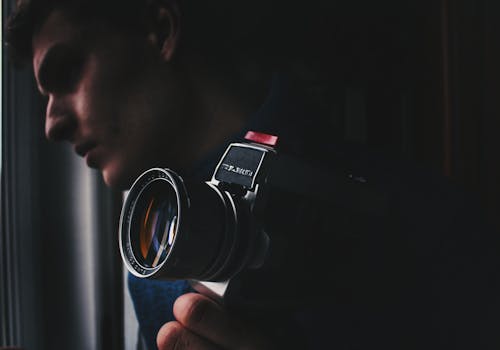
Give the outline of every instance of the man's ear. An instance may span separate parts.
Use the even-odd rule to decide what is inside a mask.
[[[180,13],[178,5],[175,0],[154,0],[150,2],[150,18],[148,19],[150,22],[150,32],[148,38],[153,44],[157,45],[160,50],[160,54],[165,61],[170,61],[173,57],[175,51],[178,45],[180,30]]]

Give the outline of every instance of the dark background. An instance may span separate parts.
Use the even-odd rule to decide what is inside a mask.
[[[359,142],[409,160],[446,176],[466,189],[479,196],[479,203],[498,228],[500,225],[500,139],[497,135],[500,131],[500,3],[494,0],[357,1],[339,4],[326,4],[311,17],[318,32],[306,57],[322,69],[320,75],[327,83],[322,89],[324,107],[331,115],[333,138]],[[299,43],[306,42],[308,38],[302,38]]]
[[[356,142],[396,155],[444,175],[479,196],[479,204],[500,229],[500,162],[497,155],[500,150],[500,51],[500,2],[496,0],[393,0],[315,1],[283,1],[277,6],[276,41],[269,40],[269,46],[283,48],[287,58],[297,57],[293,70],[310,82],[311,93],[329,118],[332,142],[343,140]],[[93,343],[100,349],[119,349],[123,348],[121,263],[116,251],[116,238],[117,194],[106,189],[97,173],[88,171],[70,151],[46,142],[43,137],[43,103],[37,94],[31,71],[12,71],[8,58],[3,63],[1,228],[0,246],[0,346],[21,344],[30,349],[81,348]],[[3,1],[4,16],[13,8],[15,1]],[[89,195],[85,209],[78,200],[83,191]],[[95,218],[93,222],[75,220],[85,214]],[[92,277],[92,285],[87,286],[82,271]],[[82,265],[81,256],[94,263],[88,267]],[[86,237],[85,245],[92,248],[85,252],[81,237]],[[255,8],[259,0],[245,5]],[[81,187],[81,177],[87,182],[87,187]],[[82,302],[93,300],[92,306]]]

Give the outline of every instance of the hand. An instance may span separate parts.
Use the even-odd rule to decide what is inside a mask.
[[[157,336],[157,342],[159,350],[167,350],[172,349],[179,350],[183,349],[198,350],[227,349],[263,350],[272,348],[264,336],[251,326],[229,314],[224,308],[204,295],[193,293],[189,293],[179,297],[174,304],[173,311],[176,321],[166,323],[160,330]]]

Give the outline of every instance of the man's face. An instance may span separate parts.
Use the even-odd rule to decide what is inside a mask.
[[[33,38],[33,65],[37,84],[42,94],[48,97],[45,132],[49,139],[70,141],[76,152],[84,158],[89,166],[101,170],[105,181],[108,185],[123,189],[128,187],[141,172],[153,166],[177,166],[180,141],[189,122],[185,108],[186,91],[181,74],[173,70],[170,63],[165,62],[159,53],[159,49],[146,37],[126,35],[101,24],[76,25],[59,11],[54,11]]]

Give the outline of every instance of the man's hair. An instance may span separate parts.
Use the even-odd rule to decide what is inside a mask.
[[[32,58],[32,39],[52,12],[59,9],[75,23],[99,22],[109,24],[120,30],[138,34],[145,34],[149,28],[147,20],[157,3],[170,0],[25,0],[20,1],[15,11],[9,16],[6,27],[5,40],[9,54],[14,63],[25,63]],[[274,12],[271,0],[256,0],[252,2],[243,2],[231,0],[183,0],[178,2],[182,15],[182,41],[189,41],[189,45],[198,49],[214,51],[245,49],[250,52],[249,46],[264,44],[263,38],[272,39],[269,29],[266,25]]]
[[[82,23],[91,21],[96,22],[100,21],[111,24],[123,30],[140,32],[146,30],[145,22],[148,1],[144,0],[43,0],[27,0],[19,2],[17,7],[7,20],[5,31],[5,43],[8,48],[8,52],[14,63],[24,63],[32,58],[32,39],[52,12],[56,10],[61,10],[75,23]]]

